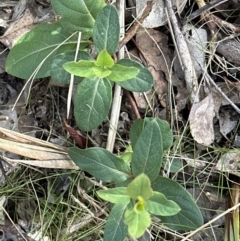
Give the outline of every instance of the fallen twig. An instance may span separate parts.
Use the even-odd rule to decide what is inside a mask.
[[[140,114],[138,110],[138,108],[129,91],[126,91],[126,95],[132,107],[134,113],[137,119],[140,119],[141,118]]]
[[[179,27],[179,24],[177,19],[173,10],[172,4],[170,0],[165,0],[166,8],[167,8],[166,13],[168,17],[168,22],[170,29],[174,29],[173,30],[172,36],[175,41],[175,46],[177,50],[179,59],[182,66],[182,69],[184,73],[187,89],[189,93],[191,96],[191,103],[198,102],[199,102],[198,89],[198,83],[195,70],[194,68],[194,64],[192,62],[191,56],[189,52],[188,46],[182,33]]]
[[[206,227],[213,223],[217,220],[224,216],[228,213],[235,210],[236,209],[240,206],[240,203],[236,204],[238,205],[233,206],[233,207],[228,209],[224,212],[220,214],[214,218],[210,221],[206,223],[194,231],[192,232],[183,239],[180,241],[184,241],[187,240],[194,235],[205,228]]]
[[[228,103],[234,108],[236,112],[240,114],[240,110],[227,96],[217,85],[211,77],[207,72],[207,71],[203,69],[201,65],[199,65],[200,67],[200,69],[203,75],[204,76],[210,81],[213,86],[214,84],[214,86],[217,90]]]
[[[197,10],[193,12],[187,17],[185,18],[183,22],[186,23],[191,21],[197,17],[217,6],[223,3],[229,1],[227,0],[213,0]]]

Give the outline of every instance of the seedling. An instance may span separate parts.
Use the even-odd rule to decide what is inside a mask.
[[[75,81],[78,85],[74,103],[74,113],[75,119],[78,125],[82,130],[89,131],[97,127],[107,116],[111,107],[112,97],[112,83],[116,82],[121,86],[128,90],[138,92],[143,92],[149,90],[153,84],[153,78],[150,72],[142,65],[130,59],[121,59],[115,63],[111,56],[116,52],[118,47],[120,30],[118,14],[116,8],[112,5],[108,5],[104,6],[104,1],[86,1],[86,7],[83,3],[78,15],[70,9],[79,9],[77,1],[72,1],[75,3],[64,3],[64,9],[59,1],[53,0],[52,3],[54,10],[62,16],[61,20],[53,24],[45,23],[35,28],[21,38],[11,51],[7,59],[6,68],[10,74],[23,78],[28,78],[35,72],[35,78],[44,77],[51,75],[53,79],[62,83],[69,83],[70,79],[70,73],[76,76]],[[97,60],[93,59],[86,51],[79,50],[76,63],[74,60],[77,37],[74,33],[77,30],[82,32],[82,36],[81,47],[83,48],[94,43],[94,47],[98,53]],[[93,43],[90,42],[90,37],[93,37]],[[96,17],[95,22],[91,17]],[[82,18],[85,21],[78,21]]]
[[[53,9],[63,18],[54,23],[45,23],[38,26],[22,37],[9,53],[6,65],[6,71],[13,75],[24,79],[45,77],[50,76],[61,83],[68,84],[70,80],[70,73],[76,76],[74,81],[78,84],[74,107],[75,120],[81,129],[88,131],[98,126],[108,114],[112,99],[112,85],[115,81],[122,87],[131,91],[140,92],[149,90],[153,83],[153,78],[150,72],[140,64],[130,59],[122,59],[115,62],[112,57],[117,50],[119,41],[119,20],[117,12],[114,6],[105,4],[104,0],[84,0],[78,1],[52,0]],[[75,147],[69,148],[69,154],[73,161],[82,169],[103,182],[116,184],[114,188],[104,191],[97,191],[99,197],[114,203],[105,226],[104,237],[105,241],[113,240],[118,241],[124,240],[128,233],[132,238],[139,238],[151,224],[151,215],[158,216],[163,224],[173,229],[187,231],[195,229],[202,225],[203,220],[199,209],[188,192],[175,181],[160,176],[160,172],[164,153],[171,147],[173,140],[173,135],[167,122],[157,119],[147,118],[143,120],[136,120],[130,132],[131,145],[123,159],[102,148],[94,147],[83,150]],[[95,61],[88,53],[85,48],[93,42],[98,55]],[[81,49],[75,62],[76,46],[78,41],[77,34],[80,30],[82,34]]]
[[[69,149],[69,154],[72,159],[80,168],[106,183],[113,183],[117,186],[111,189],[98,191],[97,194],[102,198],[114,204],[105,226],[104,241],[114,240],[121,241],[129,234],[132,238],[140,238],[151,224],[151,215],[158,216],[165,225],[173,229],[187,231],[195,229],[204,223],[199,209],[190,195],[187,191],[174,181],[160,176],[160,170],[162,166],[163,154],[171,147],[173,140],[173,136],[168,123],[162,120],[151,118],[147,118],[144,120],[138,119],[133,125],[130,132],[130,137],[132,148],[129,148],[127,162],[104,149],[96,147],[90,148],[84,150],[74,147]]]

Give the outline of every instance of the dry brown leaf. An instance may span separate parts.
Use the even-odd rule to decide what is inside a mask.
[[[4,44],[6,46],[10,48],[15,44],[20,37],[31,29],[35,26],[34,21],[36,15],[31,12],[30,9],[26,9],[22,17],[21,18],[16,20],[12,23],[11,23],[9,27],[2,37],[0,37],[0,42]]]
[[[227,153],[224,153],[219,160],[215,168],[220,171],[227,172],[235,175],[240,176],[240,154],[239,150],[235,149],[237,150],[232,150]]]
[[[189,24],[187,24],[183,26],[183,30],[185,34],[185,39],[188,46],[189,52],[191,56],[192,60],[193,67],[195,70],[197,78],[199,78],[202,73],[200,66],[204,66],[205,60],[205,53],[207,45],[207,33],[206,29],[202,28],[196,28]],[[174,62],[174,70],[177,75],[180,79],[184,79],[184,72],[182,68],[178,56]],[[177,57],[177,53],[175,49],[175,54]]]
[[[153,28],[157,27],[162,26],[167,22],[167,17],[165,9],[165,5],[164,0],[156,0],[153,5],[152,10],[149,15],[143,22],[143,26],[147,28]],[[145,7],[147,3],[148,0],[137,0],[136,3],[137,16],[138,15],[140,15],[142,11]],[[173,3],[176,7],[179,14],[181,13],[187,1],[188,0],[173,0]]]
[[[236,104],[240,104],[240,100],[239,95],[237,90],[236,92],[237,85],[231,85],[228,80],[227,82],[229,83],[220,82],[222,83],[217,83],[217,85],[221,90],[232,102]],[[212,87],[211,89],[213,96],[215,108],[215,112],[217,116],[221,106],[229,105],[229,101],[228,101],[224,98],[222,96],[219,92],[215,87]]]
[[[227,139],[229,139],[225,136],[232,131],[236,126],[238,122],[237,120],[232,119],[233,113],[232,114],[232,109],[222,109],[224,110],[220,112],[219,117],[220,131],[223,136]]]
[[[137,107],[141,110],[146,110],[148,108],[148,104],[146,99],[143,93],[139,92],[133,92],[133,94]]]
[[[237,90],[239,95],[240,89],[240,82],[233,82],[229,80],[225,77],[224,76],[224,80],[231,86],[235,87]]]
[[[73,169],[79,169],[73,161],[72,161],[67,152],[67,148],[50,143],[45,141],[39,140],[39,139],[16,132],[2,128],[0,128],[0,149],[36,160],[15,160],[9,159],[7,160],[19,163],[24,163],[30,165],[41,167],[50,168]]]
[[[167,35],[153,29],[146,30],[140,27],[136,35],[136,42],[141,54],[142,54],[154,78],[154,89],[158,95],[159,99],[163,101],[163,97],[168,90],[168,82],[172,84],[177,87],[178,93],[177,100],[182,99],[187,97],[187,91],[184,82],[178,79],[176,75],[171,71],[172,67],[172,54],[168,47],[168,39]]]
[[[22,0],[20,1],[19,1],[14,10],[11,23],[6,31],[3,36],[0,37],[0,42],[4,44],[6,46],[10,48],[14,45],[21,36],[29,31],[38,24],[45,21],[50,21],[54,19],[54,15],[50,8],[42,8],[43,10],[42,11],[37,2],[38,1],[32,0]]]
[[[231,40],[227,40],[219,42],[218,46],[216,51],[222,55],[229,61],[235,64],[235,66],[240,66],[240,43],[235,39],[229,39]]]
[[[214,104],[212,94],[210,94],[201,101],[197,103],[194,103],[191,109],[189,117],[190,127],[191,133],[195,141],[199,143],[200,144],[207,146],[211,144],[214,140],[214,138],[213,117],[215,116],[214,109]]]

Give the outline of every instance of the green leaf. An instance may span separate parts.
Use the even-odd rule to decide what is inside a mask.
[[[115,64],[119,64],[123,66],[130,66],[139,69],[139,72],[137,76],[122,82],[117,83],[122,87],[128,90],[136,92],[144,92],[150,89],[152,86],[154,82],[153,77],[150,71],[142,65],[130,59],[121,59]]]
[[[169,199],[173,201],[178,204],[181,209],[181,211],[175,215],[167,217],[168,216],[160,216],[163,223],[170,228],[176,230],[180,230],[187,231],[196,229],[202,225],[203,225],[203,219],[200,210],[191,196],[181,185],[174,181],[170,179],[163,177],[158,177],[152,184],[152,188],[156,191],[162,193]]]
[[[96,66],[92,68],[94,73],[95,73],[96,76],[100,78],[104,78],[110,75],[111,71],[108,69],[97,66]]]
[[[135,212],[134,209],[127,209],[124,216],[125,217],[124,221],[126,225],[127,224],[129,233],[132,237],[132,238],[136,239],[143,235],[146,229],[150,226],[151,222],[150,214],[145,210],[144,210],[141,212]]]
[[[161,131],[157,121],[158,120],[154,119],[149,122],[141,133],[133,149],[133,155],[131,164],[132,170],[133,175],[136,176],[142,173],[144,173],[148,176],[151,181],[155,179],[159,174],[162,163],[163,147]]]
[[[68,72],[76,76],[90,78],[95,76],[94,70],[93,72],[93,67],[95,67],[95,65],[94,61],[82,60],[81,60],[77,62],[71,61],[64,64],[63,63],[63,68]]]
[[[127,188],[125,187],[118,187],[116,188],[109,189],[107,190],[103,190],[97,191],[98,196],[103,199],[112,203],[119,203],[126,204],[130,202],[130,198],[127,194]]]
[[[174,159],[170,161],[170,159],[168,160],[163,161],[164,163],[164,170],[171,173],[176,173],[180,171],[183,167],[183,164],[181,160],[179,159]]]
[[[146,206],[146,210],[147,210],[151,213],[157,215],[165,216],[169,216],[177,214],[181,209],[174,201],[170,200],[167,199],[163,194],[158,192],[154,192],[154,195],[150,197],[147,201]]]
[[[153,190],[152,190],[150,181],[148,177],[144,173],[139,175],[127,186],[127,193],[132,199],[136,200],[140,196],[145,200],[149,199],[153,194]]]
[[[139,119],[135,120],[132,126],[131,127],[130,132],[129,134],[133,150],[138,139],[144,128],[149,121],[149,119],[147,118],[144,119]]]
[[[105,5],[105,4],[104,0],[82,0],[74,1],[56,0],[52,0],[51,3],[55,12],[59,15],[63,17],[61,22],[63,25],[65,29],[67,29],[72,32],[76,31],[80,31],[84,33],[88,32],[91,37],[96,17],[100,11]]]
[[[111,73],[108,77],[111,81],[119,82],[129,80],[127,79],[131,79],[136,76],[139,72],[139,70],[137,68],[133,67],[129,67],[123,66],[119,64],[115,64],[111,69],[110,67]]]
[[[72,52],[67,52],[56,55],[52,61],[51,65],[50,66],[50,74],[53,80],[63,84],[69,84],[70,82],[70,73],[69,73],[63,68],[63,64],[70,61],[74,60],[75,55],[75,51],[70,51]],[[91,60],[91,56],[85,51],[79,51],[77,61],[82,60]],[[80,82],[82,79],[83,78],[75,77],[74,79],[75,83],[78,82]]]
[[[101,51],[98,56],[96,62],[95,61],[96,66],[105,67],[112,67],[114,64],[114,60],[112,58],[105,49]]]
[[[76,122],[80,129],[87,131],[89,131],[97,127],[107,116],[111,105],[112,97],[112,88],[111,84],[108,80],[95,77],[92,78],[85,78],[79,85],[77,89],[74,106],[74,114]]]
[[[114,155],[110,152],[104,149],[96,147],[85,149],[81,149],[74,147],[68,149],[68,153],[71,158],[76,164],[81,169],[89,173],[93,176],[105,182],[121,182],[126,180],[129,176],[130,171],[128,165]]]
[[[120,158],[125,162],[129,164],[130,164],[131,160],[132,160],[132,156],[133,152],[132,147],[130,144],[125,150],[124,153],[119,156],[119,158]]]
[[[96,49],[99,53],[103,50],[105,50],[111,55],[112,55],[116,52],[118,45],[119,41],[120,29],[118,13],[115,7],[111,4],[107,5],[101,10],[96,19],[93,31],[93,38]]]
[[[145,118],[144,120],[140,119],[137,119],[133,124],[130,131],[130,138],[132,146],[134,147],[142,131],[145,127],[150,121],[155,119],[157,122],[161,131],[163,143],[163,150],[166,150],[170,148],[173,142],[173,135],[169,125],[168,122],[165,121],[160,119],[154,118]]]
[[[158,124],[161,131],[163,143],[163,149],[164,151],[167,150],[172,146],[173,142],[173,138],[172,129],[171,131],[170,126],[167,121],[159,119],[156,119]]]
[[[112,209],[109,215],[105,225],[104,232],[104,241],[123,241],[124,239],[127,235],[127,225],[124,223],[123,218],[125,210],[126,210],[127,204],[115,204]]]
[[[29,32],[25,34],[11,50],[7,57],[6,66],[6,71],[10,74],[23,79],[28,79],[39,65],[41,64],[40,68],[35,78],[41,78],[45,77],[50,76],[50,69],[49,67],[52,61],[57,54],[74,50],[75,49],[77,40],[75,35],[56,50],[54,51],[59,45],[69,37],[69,32],[63,29],[61,25],[57,23],[53,24],[46,23],[40,25],[33,29]],[[48,55],[51,53],[50,57]]]

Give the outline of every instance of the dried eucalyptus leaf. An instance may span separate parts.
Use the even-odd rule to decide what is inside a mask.
[[[200,28],[196,28],[190,24],[186,24],[183,28],[183,29],[185,33],[185,37],[191,57],[192,58],[193,66],[195,70],[197,78],[202,74],[201,70],[201,66],[204,66],[205,58],[205,50],[207,46],[207,44],[208,38],[206,29]],[[178,58],[174,61],[174,70],[177,75],[180,79],[184,79],[184,73]],[[177,54],[176,52],[175,55]]]
[[[219,43],[217,48],[217,52],[221,54],[229,61],[233,63],[238,66],[240,65],[240,44],[237,40],[233,39],[234,40],[227,40],[220,42]]]
[[[143,21],[143,27],[149,28],[153,28],[157,27],[162,26],[167,22],[167,18],[165,8],[164,0],[156,0],[153,5],[152,10],[148,17]],[[137,0],[136,3],[137,16],[141,15],[141,14],[143,10],[146,6],[148,0]],[[187,1],[188,0],[173,0],[173,2],[172,4],[176,6],[179,14],[181,13]]]
[[[227,172],[234,174],[238,176],[240,176],[240,154],[239,150],[235,149],[237,150],[232,150],[227,153],[223,154],[219,160],[216,166],[216,169],[222,172],[222,171]]]
[[[215,114],[214,111],[214,104],[212,94],[210,94],[201,101],[197,103],[194,103],[191,109],[189,117],[190,127],[191,133],[195,141],[199,143],[200,144],[207,146],[211,144],[214,140],[213,118]]]
[[[222,135],[226,137],[226,135],[232,131],[236,126],[238,122],[238,120],[232,120],[231,110],[225,109],[224,108],[224,112],[223,110],[219,115],[220,131],[222,134]]]

